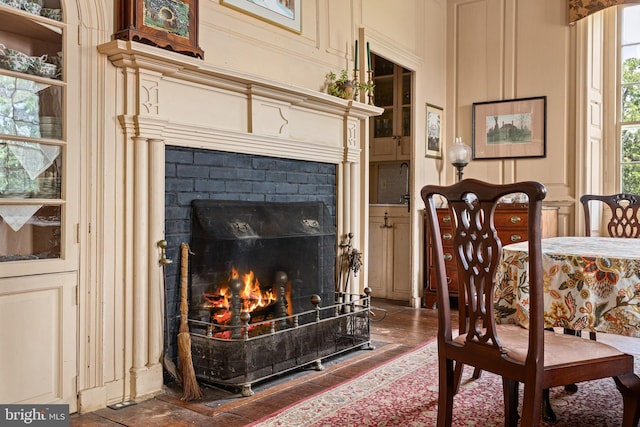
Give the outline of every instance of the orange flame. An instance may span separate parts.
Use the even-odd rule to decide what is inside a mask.
[[[253,271],[249,271],[248,273],[242,274],[234,267],[229,278],[228,283],[233,279],[241,279],[244,285],[240,292],[240,296],[242,300],[242,311],[251,312],[259,308],[267,306],[276,300],[276,296],[272,289],[264,290],[261,289],[259,280],[255,276]],[[220,286],[217,294],[203,293],[204,298],[216,308],[229,309],[230,307],[231,293],[227,285]],[[218,313],[214,316],[219,323],[224,323],[227,319],[228,312],[223,313]]]

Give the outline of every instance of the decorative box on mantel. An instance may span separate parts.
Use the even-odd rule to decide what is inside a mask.
[[[137,41],[177,52],[183,54],[203,59],[205,53],[198,47],[198,0],[119,0],[117,12],[118,30],[113,37],[119,39]]]

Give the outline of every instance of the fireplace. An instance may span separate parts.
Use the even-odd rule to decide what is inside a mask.
[[[251,385],[255,382],[313,363],[317,369],[322,369],[321,359],[359,347],[369,347],[369,296],[335,293],[336,235],[332,217],[323,202],[264,202],[217,200],[193,200],[193,208],[190,283],[190,326],[194,367],[198,379],[210,383],[241,387],[244,397],[252,394]]]

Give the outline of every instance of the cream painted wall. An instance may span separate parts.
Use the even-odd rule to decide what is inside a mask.
[[[569,232],[572,226],[575,158],[571,69],[574,55],[571,34],[566,22],[564,2],[553,0],[404,0],[396,3],[384,0],[302,0],[302,33],[298,35],[225,6],[218,0],[200,0],[200,46],[205,52],[204,64],[212,70],[220,69],[310,90],[322,90],[326,72],[352,68],[354,38],[371,42],[372,51],[415,71],[413,132],[414,140],[411,180],[411,255],[412,305],[418,305],[422,281],[422,203],[418,192],[425,183],[453,183],[455,173],[445,159],[424,158],[425,102],[445,108],[445,142],[458,135],[471,142],[471,103],[478,101],[541,95],[548,95],[548,155],[545,160],[473,161],[464,174],[502,183],[534,178],[547,184],[550,202],[561,208],[561,231]],[[127,236],[134,212],[126,209],[134,199],[123,183],[132,173],[132,162],[118,114],[133,114],[137,106],[126,96],[134,79],[112,64],[97,48],[108,42],[114,31],[114,11],[98,0],[62,0],[81,22],[72,22],[68,30],[79,35],[79,47],[66,59],[79,74],[78,95],[69,112],[82,120],[74,121],[80,129],[75,141],[70,141],[81,157],[82,173],[80,236],[81,241],[78,365],[80,411],[88,411],[123,399],[140,398],[154,388],[152,384],[140,391],[131,386],[133,333],[132,284],[135,273],[129,256],[134,251]],[[158,331],[149,331],[151,353],[157,350]],[[193,98],[206,103],[205,89]],[[368,188],[368,177],[362,176],[362,190]],[[367,210],[363,209],[361,223],[366,224]],[[363,150],[361,162],[368,161],[368,152]],[[365,224],[359,232],[367,239]],[[366,202],[368,191],[359,191]]]
[[[154,140],[132,141],[130,136],[138,124],[125,121],[124,115],[135,115],[140,105],[130,94],[138,82],[132,72],[114,66],[100,46],[107,46],[114,31],[115,11],[99,0],[62,0],[66,11],[80,20],[71,22],[69,32],[79,34],[78,50],[67,57],[68,66],[78,70],[79,78],[74,80],[79,95],[69,110],[71,116],[80,117],[78,135],[71,143],[82,160],[80,238],[81,247],[79,299],[78,386],[79,412],[90,411],[121,400],[145,398],[159,391],[157,364],[152,360],[145,366],[145,351],[152,359],[163,346],[156,329],[158,313],[152,293],[142,313],[136,308],[147,277],[150,289],[158,285],[157,265],[147,270],[131,261],[139,252],[131,235],[132,231],[154,243],[156,223],[146,231],[131,227],[143,206],[135,192],[141,189],[126,183],[146,177],[136,174],[134,146],[149,146],[153,153]],[[424,103],[428,102],[445,107],[445,0],[404,0],[400,3],[377,0],[303,0],[302,5],[302,34],[296,34],[223,5],[220,0],[200,0],[199,46],[206,52],[203,64],[206,73],[235,73],[245,79],[274,82],[304,91],[322,91],[326,72],[352,68],[354,40],[371,41],[371,50],[415,71],[414,92],[414,164],[412,175],[412,304],[418,305],[421,286],[421,207],[418,190],[426,183],[439,180],[442,161],[424,158]],[[186,111],[192,111],[191,119],[201,122],[206,119],[201,106],[209,102],[209,88],[195,84],[190,99],[199,100],[197,107],[173,109],[171,101],[160,99],[162,117],[172,112],[184,116]],[[366,247],[368,209],[353,213],[361,218],[362,247]],[[164,79],[160,88],[162,98],[171,84],[171,79]],[[355,180],[366,190],[369,178],[363,176]],[[155,71],[143,78],[152,83],[156,77]],[[147,340],[137,339],[148,325]],[[369,154],[365,148],[359,161],[366,162]],[[243,126],[230,117],[228,126]],[[360,191],[363,203],[367,202],[367,191]],[[157,254],[148,253],[151,265]],[[366,148],[367,132],[363,132],[363,144]]]
[[[543,182],[548,189],[547,204],[560,207],[559,234],[573,234],[575,227],[575,195],[576,191],[575,172],[577,145],[575,137],[575,78],[572,74],[575,66],[575,41],[567,21],[566,2],[555,0],[453,0],[448,2],[447,53],[447,75],[451,77],[447,84],[448,134],[461,136],[466,143],[472,145],[472,103],[477,102],[540,96],[547,96],[547,156],[543,159],[474,160],[465,168],[465,176],[505,183],[526,180],[535,180]],[[448,166],[446,174],[448,183],[454,180],[454,171]]]

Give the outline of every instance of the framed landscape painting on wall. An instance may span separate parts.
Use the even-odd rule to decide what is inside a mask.
[[[222,0],[222,4],[233,8],[289,30],[299,33],[301,32],[301,0]]]
[[[439,107],[426,103],[426,132],[425,157],[442,158],[442,146],[443,140],[442,140],[444,124],[443,121],[443,109]]]
[[[473,159],[494,159],[546,157],[546,96],[537,97],[474,103],[472,112],[473,120],[473,145],[472,149]]]

